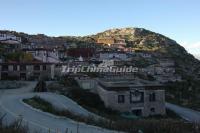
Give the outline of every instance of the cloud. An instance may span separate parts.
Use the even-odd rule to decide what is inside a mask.
[[[186,43],[182,45],[185,45],[185,47],[190,49],[199,48],[200,50],[200,40],[199,42],[193,43]]]
[[[198,55],[194,55],[196,58],[200,60],[200,54]]]
[[[200,41],[194,43],[182,42],[179,44],[182,45],[189,53],[193,54],[196,58],[200,59]]]

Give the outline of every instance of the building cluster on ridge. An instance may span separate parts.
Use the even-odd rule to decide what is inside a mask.
[[[118,38],[104,37],[98,38],[96,41],[97,48],[91,47],[83,48],[79,48],[74,44],[68,44],[67,46],[53,47],[49,48],[45,47],[37,46],[33,44],[28,45],[23,44],[20,37],[9,34],[0,34],[0,41],[2,46],[6,46],[5,49],[7,53],[12,53],[19,51],[30,55],[34,58],[29,61],[24,61],[22,62],[14,60],[9,60],[2,58],[0,60],[0,80],[38,80],[36,79],[55,80],[63,76],[62,69],[63,65],[72,66],[94,66],[109,67],[130,66],[139,67],[139,72],[131,74],[121,73],[114,74],[110,73],[100,73],[94,78],[84,73],[75,74],[71,73],[77,81],[80,87],[84,89],[95,90],[94,92],[98,94],[104,102],[107,107],[124,112],[129,112],[139,116],[160,115],[165,115],[165,86],[162,84],[171,81],[180,81],[181,77],[175,73],[175,64],[172,59],[167,58],[159,59],[148,65],[140,65],[141,63],[137,63],[143,60],[152,61],[154,54],[150,52],[137,52],[132,49],[126,47],[126,43],[125,39]]]

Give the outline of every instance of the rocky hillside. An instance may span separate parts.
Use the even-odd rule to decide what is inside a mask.
[[[194,58],[194,56],[190,54],[180,45],[175,41],[167,37],[162,35],[145,29],[139,28],[123,28],[121,29],[113,29],[102,32],[95,35],[89,36],[96,40],[97,38],[108,37],[125,39],[127,44],[127,47],[131,47],[135,49],[137,51],[146,51],[154,53],[156,59],[157,58],[170,58],[175,61],[177,69],[177,73],[178,72],[185,75],[193,76],[196,72],[200,71],[200,61]]]
[[[153,45],[155,46],[159,44],[159,45],[172,44],[176,43],[176,42],[160,34],[152,32],[148,30],[140,28],[123,28],[119,29],[114,29],[108,30],[104,32],[100,33],[97,34],[92,36],[93,37],[96,39],[100,37],[106,37],[121,38],[125,39],[129,44],[129,46],[140,45],[146,45],[144,46]]]

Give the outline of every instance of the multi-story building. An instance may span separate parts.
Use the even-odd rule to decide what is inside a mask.
[[[104,44],[108,45],[112,48],[124,49],[124,48],[126,45],[125,39],[116,38],[108,37],[101,37],[103,38],[98,38],[97,41],[98,44]]]
[[[55,65],[50,63],[35,63],[31,62],[33,63],[0,63],[0,80],[36,80],[41,78],[44,79],[54,79],[54,69]]]
[[[136,80],[124,80],[122,79],[118,80],[114,80],[108,79],[110,80],[104,79],[100,79],[99,78],[98,83],[97,91],[100,97],[104,102],[105,106],[112,109],[117,110],[121,112],[128,112],[138,116],[144,116],[144,117],[152,115],[165,115],[166,112],[165,107],[165,92],[162,85],[161,85],[154,83],[149,83],[142,81],[140,82]]]
[[[115,48],[124,49],[124,48],[126,45],[125,39],[115,39],[113,44],[111,44],[111,47]]]

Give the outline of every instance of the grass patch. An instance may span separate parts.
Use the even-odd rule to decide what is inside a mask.
[[[96,119],[91,116],[86,117],[86,116],[79,115],[75,114],[74,113],[67,110],[61,110],[61,111],[54,108],[52,104],[37,96],[34,97],[29,99],[23,99],[23,103],[24,102],[30,105],[35,108],[42,110],[43,112],[47,112],[58,116],[61,116],[72,119],[73,120],[79,122],[83,122],[89,125],[92,125],[101,127],[110,129],[114,129],[114,128],[109,126],[110,121],[102,119]]]
[[[199,102],[200,95],[199,97],[200,89],[200,81],[188,80],[187,81],[177,82],[170,82],[167,84],[166,93],[166,101],[172,103],[189,108],[200,111],[200,100]]]
[[[35,96],[35,97],[29,99],[25,99],[22,101],[30,105],[35,108],[39,109],[45,112],[47,112],[54,113],[55,111],[52,105],[53,104],[51,104],[48,102],[44,100],[39,97]]]
[[[10,125],[5,126],[4,124],[3,126],[3,122],[5,115],[4,116],[0,116],[0,133],[28,133],[29,131],[28,126],[26,126],[22,125],[22,120],[18,120],[14,122]]]
[[[104,103],[99,96],[99,95],[93,93],[88,90],[81,89],[78,85],[76,81],[72,78],[66,78],[61,81],[60,82],[60,87],[58,83],[54,84],[55,85],[51,84],[52,85],[48,86],[48,90],[52,91],[53,92],[58,92],[70,98],[84,108],[98,115],[108,118],[113,118],[113,119],[118,116],[120,116],[120,113],[111,109],[105,107]]]

